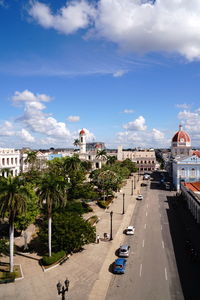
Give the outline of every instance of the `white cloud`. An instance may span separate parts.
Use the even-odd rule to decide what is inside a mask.
[[[75,32],[79,29],[85,29],[89,30],[88,36],[92,36],[106,39],[117,44],[126,51],[139,52],[137,53],[157,52],[157,51],[181,54],[189,60],[200,60],[200,0],[159,0],[155,1],[131,0],[100,0],[91,4],[89,1],[83,0],[81,1],[71,1],[67,2],[66,6],[61,7],[60,11],[54,14],[46,4],[34,1],[29,13],[39,24],[45,28],[53,28],[64,34],[70,34]]]
[[[199,133],[200,131],[200,109],[198,109],[194,112],[191,112],[187,110],[186,110],[179,112],[178,117],[181,121],[181,122],[185,128],[189,133],[194,134]]]
[[[22,130],[17,133],[22,139],[23,140],[27,142],[31,142],[31,143],[35,141],[35,138],[25,129],[20,129]]]
[[[40,101],[47,102],[51,100],[51,99],[48,95],[42,94],[35,94],[29,91],[29,90],[25,90],[22,92],[16,91],[13,97],[12,98],[13,103],[26,102],[36,102]]]
[[[80,128],[82,129],[78,129],[80,130],[74,134],[74,138],[78,138],[79,136],[80,131],[83,129],[85,131],[86,137],[86,141],[89,142],[95,141],[96,138],[94,134],[87,129],[85,128]]]
[[[14,131],[12,123],[8,121],[3,121],[5,122],[1,125],[0,126],[0,136],[13,136],[15,133],[15,131]]]
[[[66,119],[70,122],[76,122],[80,121],[80,116],[70,116]]]
[[[139,116],[138,118],[133,121],[128,123],[123,126],[124,129],[136,131],[143,131],[147,129],[147,126],[145,124],[145,120],[143,116]]]
[[[53,14],[50,9],[47,5],[36,1],[33,4],[29,11],[29,14],[42,26],[46,28],[53,28],[65,34],[70,34],[75,32],[80,29],[86,28],[91,22],[91,18],[95,16],[95,8],[86,1],[82,0],[83,1],[70,1],[66,3],[66,5],[61,8],[57,14]]]
[[[119,70],[113,73],[113,77],[121,77],[128,72],[124,70]]]
[[[182,109],[186,109],[190,108],[190,105],[189,105],[185,103],[181,104],[176,104],[176,107]]]
[[[130,109],[125,109],[124,108],[123,113],[128,114],[130,114],[134,113],[134,110]]]

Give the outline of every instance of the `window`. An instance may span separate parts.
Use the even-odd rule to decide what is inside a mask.
[[[9,165],[9,158],[7,158],[7,165]]]
[[[192,168],[190,171],[190,177],[196,177],[196,169]]]
[[[2,165],[5,165],[5,158],[2,158]]]
[[[17,164],[17,158],[15,158],[15,164]]]
[[[13,158],[11,158],[11,163],[13,166]]]
[[[183,167],[180,171],[180,176],[185,177],[185,169]]]

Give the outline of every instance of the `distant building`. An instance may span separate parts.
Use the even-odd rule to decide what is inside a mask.
[[[90,143],[86,143],[86,151],[94,151],[98,149],[98,150],[102,150],[105,149],[105,143],[101,142],[94,142]]]
[[[3,176],[7,177],[10,173],[13,176],[15,176],[19,175],[20,171],[20,151],[18,150],[13,149],[9,148],[0,148],[0,175]]]
[[[128,159],[129,159],[133,162],[135,162],[138,169],[140,173],[151,172],[155,170],[156,164],[156,158],[154,149],[139,150],[123,150],[122,146],[118,146],[117,160],[122,161]]]
[[[200,223],[200,181],[196,182],[188,183],[183,183],[182,181],[180,188],[182,196],[183,196],[187,203],[187,206],[197,223]]]

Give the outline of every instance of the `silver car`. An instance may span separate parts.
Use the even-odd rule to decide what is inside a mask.
[[[121,247],[120,245],[119,252],[118,256],[121,257],[128,257],[129,255],[130,250],[130,246],[128,245],[122,245]]]

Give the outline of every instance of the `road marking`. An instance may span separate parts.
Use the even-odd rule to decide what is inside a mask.
[[[165,279],[168,280],[166,267],[165,269]]]
[[[144,247],[144,239],[143,242],[142,247]]]
[[[162,240],[162,246],[164,249],[164,242]]]
[[[161,231],[162,229],[162,224],[161,226]]]
[[[140,264],[140,278],[142,274],[142,264]]]
[[[144,228],[145,229],[146,229],[147,225],[145,223]]]
[[[148,205],[147,203],[147,207],[148,209]]]
[[[146,210],[146,212],[146,217],[148,214]]]

